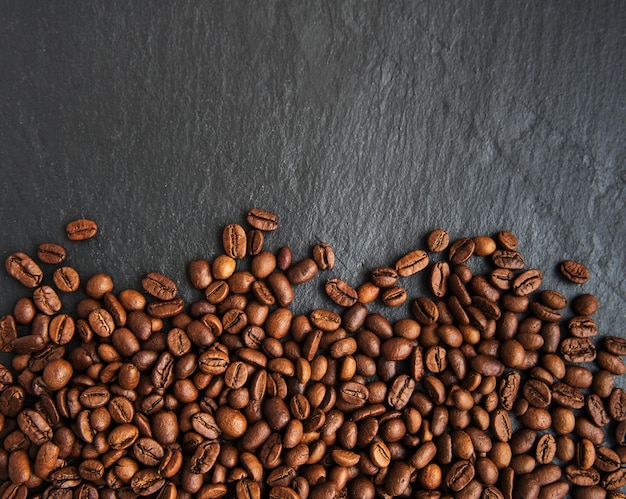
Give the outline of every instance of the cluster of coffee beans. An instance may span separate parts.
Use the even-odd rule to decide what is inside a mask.
[[[443,228],[429,234],[425,247],[408,253],[394,264],[373,269],[367,281],[356,287],[333,274],[335,255],[330,244],[316,243],[310,255],[295,261],[288,245],[274,252],[266,250],[265,237],[278,227],[276,214],[254,208],[247,213],[248,229],[236,222],[223,229],[223,253],[211,260],[190,261],[187,276],[199,299],[186,305],[174,281],[156,270],[143,277],[141,289],[115,289],[112,277],[102,272],[85,279],[65,263],[65,247],[52,243],[40,244],[35,257],[16,252],[6,259],[7,272],[33,291],[0,320],[0,352],[12,352],[11,365],[0,365],[0,498],[105,498],[146,496],[160,498],[392,498],[530,499],[535,498],[626,498],[620,490],[626,485],[626,394],[614,381],[625,372],[626,338],[600,335],[593,317],[599,303],[592,294],[580,294],[570,301],[559,292],[542,288],[542,271],[527,268],[512,232],[453,240]],[[317,277],[321,270],[329,274],[322,288],[333,303],[301,316],[290,311],[298,286]],[[67,225],[67,237],[72,241],[93,238],[99,230],[93,221],[82,219]],[[559,267],[565,279],[582,285],[590,276],[586,266],[567,259]],[[428,277],[429,296],[408,297],[406,282],[416,273]],[[65,309],[61,297],[77,291],[86,293],[71,312]],[[383,313],[387,307],[407,306],[406,317],[392,322]],[[472,273],[470,260],[480,258],[489,263],[488,272]],[[55,266],[51,282],[46,281],[40,264]]]

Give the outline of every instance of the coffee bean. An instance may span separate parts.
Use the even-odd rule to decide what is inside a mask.
[[[475,469],[472,463],[467,460],[461,460],[455,462],[450,468],[445,477],[445,483],[448,488],[454,492],[458,492],[468,485],[473,478],[475,473]]]
[[[590,273],[588,269],[582,264],[578,262],[571,260],[565,260],[560,264],[559,269],[564,277],[570,281],[577,284],[584,284],[589,278]]]
[[[519,252],[512,250],[508,250],[497,250],[492,253],[492,260],[494,265],[505,269],[514,270],[520,270],[524,268],[525,262],[522,256]]]
[[[60,245],[53,243],[43,243],[38,246],[37,253],[37,258],[44,263],[54,265],[62,263],[66,258],[66,250]]]
[[[390,288],[386,288],[381,294],[381,299],[384,304],[389,307],[396,307],[401,305],[405,303],[407,299],[407,293],[404,287],[399,286],[395,286]]]
[[[588,338],[570,337],[562,340],[560,347],[560,351],[564,359],[570,362],[576,363],[589,362],[593,361],[596,357],[596,351],[595,346]]]
[[[356,290],[343,280],[336,278],[331,278],[326,281],[325,290],[330,299],[339,305],[345,307],[349,307],[353,305],[357,302],[358,296]]]
[[[67,224],[65,230],[67,238],[73,241],[80,241],[89,239],[94,237],[98,231],[98,226],[93,220],[85,219],[77,219]]]
[[[175,283],[170,279],[164,275],[157,272],[149,272],[142,280],[142,286],[145,292],[162,301],[171,300],[176,297],[178,291]]]
[[[370,278],[372,282],[379,288],[384,288],[391,287],[395,285],[398,279],[398,274],[394,268],[388,267],[379,267],[372,270],[370,274]]]
[[[266,210],[257,208],[253,208],[248,211],[246,219],[251,226],[259,230],[266,231],[275,231],[278,227],[278,219],[277,215]]]
[[[517,296],[525,296],[535,291],[541,286],[543,275],[539,270],[533,269],[521,273],[512,281],[512,289]]]
[[[247,250],[247,236],[245,231],[241,225],[237,224],[229,224],[224,227],[222,235],[222,241],[225,254],[230,257],[236,259],[240,259],[245,257]]]
[[[427,246],[430,252],[441,252],[445,250],[448,246],[450,241],[448,233],[444,229],[438,228],[433,231],[428,235],[427,242]]]
[[[452,264],[458,265],[463,263],[470,259],[474,252],[475,246],[474,241],[470,238],[462,238],[457,240],[451,245],[449,249],[448,258]]]
[[[319,269],[315,261],[311,258],[305,258],[290,266],[290,268],[286,271],[286,275],[289,281],[292,285],[299,285],[309,281],[316,277]],[[356,297],[356,292],[354,294]]]
[[[313,259],[317,265],[321,270],[333,270],[335,263],[335,254],[333,248],[327,243],[322,242],[317,244],[313,247],[312,254]]]
[[[398,260],[395,265],[395,270],[398,276],[405,277],[415,274],[425,269],[428,265],[429,261],[427,253],[423,250],[415,250],[408,253]]]
[[[626,339],[624,338],[613,336],[606,336],[603,340],[604,347],[607,351],[607,352],[615,355],[624,356],[626,355]]]

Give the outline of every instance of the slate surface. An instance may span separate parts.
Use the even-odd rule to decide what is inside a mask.
[[[19,250],[33,253],[40,241],[64,241],[63,226],[81,216],[96,219],[102,228],[97,238],[84,244],[67,244],[70,262],[86,276],[103,269],[113,275],[117,289],[137,285],[145,271],[158,270],[184,284],[186,262],[197,257],[213,258],[220,250],[219,233],[227,222],[242,222],[249,207],[262,207],[279,213],[281,228],[266,240],[269,249],[289,244],[297,257],[307,256],[313,244],[323,239],[334,246],[339,262],[333,274],[358,285],[372,267],[392,263],[405,252],[423,246],[425,233],[441,225],[455,238],[511,230],[517,234],[528,266],[545,270],[545,284],[571,296],[582,291],[598,294],[602,304],[596,318],[603,333],[624,335],[625,303],[625,189],[626,3],[621,1],[331,2],[126,2],[47,2],[0,0],[0,256]],[[555,268],[565,257],[586,262],[593,276],[584,288],[563,282]],[[295,312],[331,305],[320,294],[322,278],[299,291]],[[6,314],[24,290],[2,271],[0,311]],[[420,278],[406,283],[413,297],[423,289]],[[390,311],[390,319],[406,313],[405,309]],[[198,296],[182,285],[187,300]]]

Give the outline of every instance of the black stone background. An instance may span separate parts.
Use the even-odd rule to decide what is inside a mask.
[[[281,227],[265,239],[268,249],[290,244],[297,259],[308,255],[315,242],[326,241],[336,249],[337,268],[300,288],[292,310],[303,314],[317,307],[335,307],[321,292],[326,277],[340,277],[357,286],[374,266],[392,264],[404,253],[423,246],[426,233],[441,225],[455,238],[510,230],[517,234],[528,267],[544,270],[544,285],[572,297],[581,292],[596,293],[602,305],[595,317],[603,334],[625,335],[625,186],[626,4],[621,0],[516,2],[300,1],[127,2],[0,0],[0,258],[19,250],[32,254],[41,241],[61,242],[68,248],[68,260],[85,278],[101,270],[112,274],[117,290],[138,285],[143,274],[154,269],[175,278],[188,302],[200,296],[186,284],[186,262],[199,257],[211,259],[221,251],[220,234],[225,223],[244,222],[247,209],[259,206],[278,213]],[[81,216],[96,219],[101,229],[95,240],[72,244],[64,238],[64,224]],[[565,257],[582,261],[593,275],[585,287],[565,282],[555,268]],[[26,291],[4,272],[0,272],[0,313],[5,315]],[[422,275],[403,281],[413,298],[424,291]],[[388,311],[391,320],[408,315],[408,306]]]

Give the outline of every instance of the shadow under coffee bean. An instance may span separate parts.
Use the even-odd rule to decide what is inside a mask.
[[[54,241],[40,244],[34,257],[19,251],[5,257],[6,272],[25,286],[26,293],[0,321],[0,351],[12,355],[10,364],[0,366],[0,498],[51,497],[262,498],[461,498],[465,499],[622,498],[626,479],[626,393],[614,381],[625,373],[626,339],[603,334],[592,316],[601,304],[588,292],[569,298],[557,290],[543,289],[542,270],[529,267],[512,232],[453,239],[441,228],[425,236],[426,248],[414,248],[390,266],[383,262],[369,273],[366,282],[350,283],[336,273],[334,249],[326,241],[313,245],[309,255],[294,255],[287,244],[274,253],[264,248],[267,234],[280,228],[277,214],[253,207],[243,223],[229,223],[222,231],[223,255],[189,262],[187,283],[176,283],[156,269],[142,277],[140,289],[117,290],[105,269],[84,281],[73,267],[63,266],[69,250]],[[329,298],[336,306],[334,311],[310,302],[308,314],[293,314],[299,285],[321,278],[320,303]],[[98,236],[97,222],[81,218],[66,225],[67,240],[79,242]],[[582,263],[567,259],[558,266],[565,279],[580,285],[589,279],[589,270]],[[409,297],[407,282],[423,271],[430,293]],[[185,303],[178,291],[185,284],[197,291],[197,301]],[[82,295],[74,312],[61,312],[63,303],[72,294]],[[384,312],[403,308],[406,314],[391,322]],[[477,260],[486,271],[474,274],[469,265]],[[55,268],[46,276],[39,263]]]

